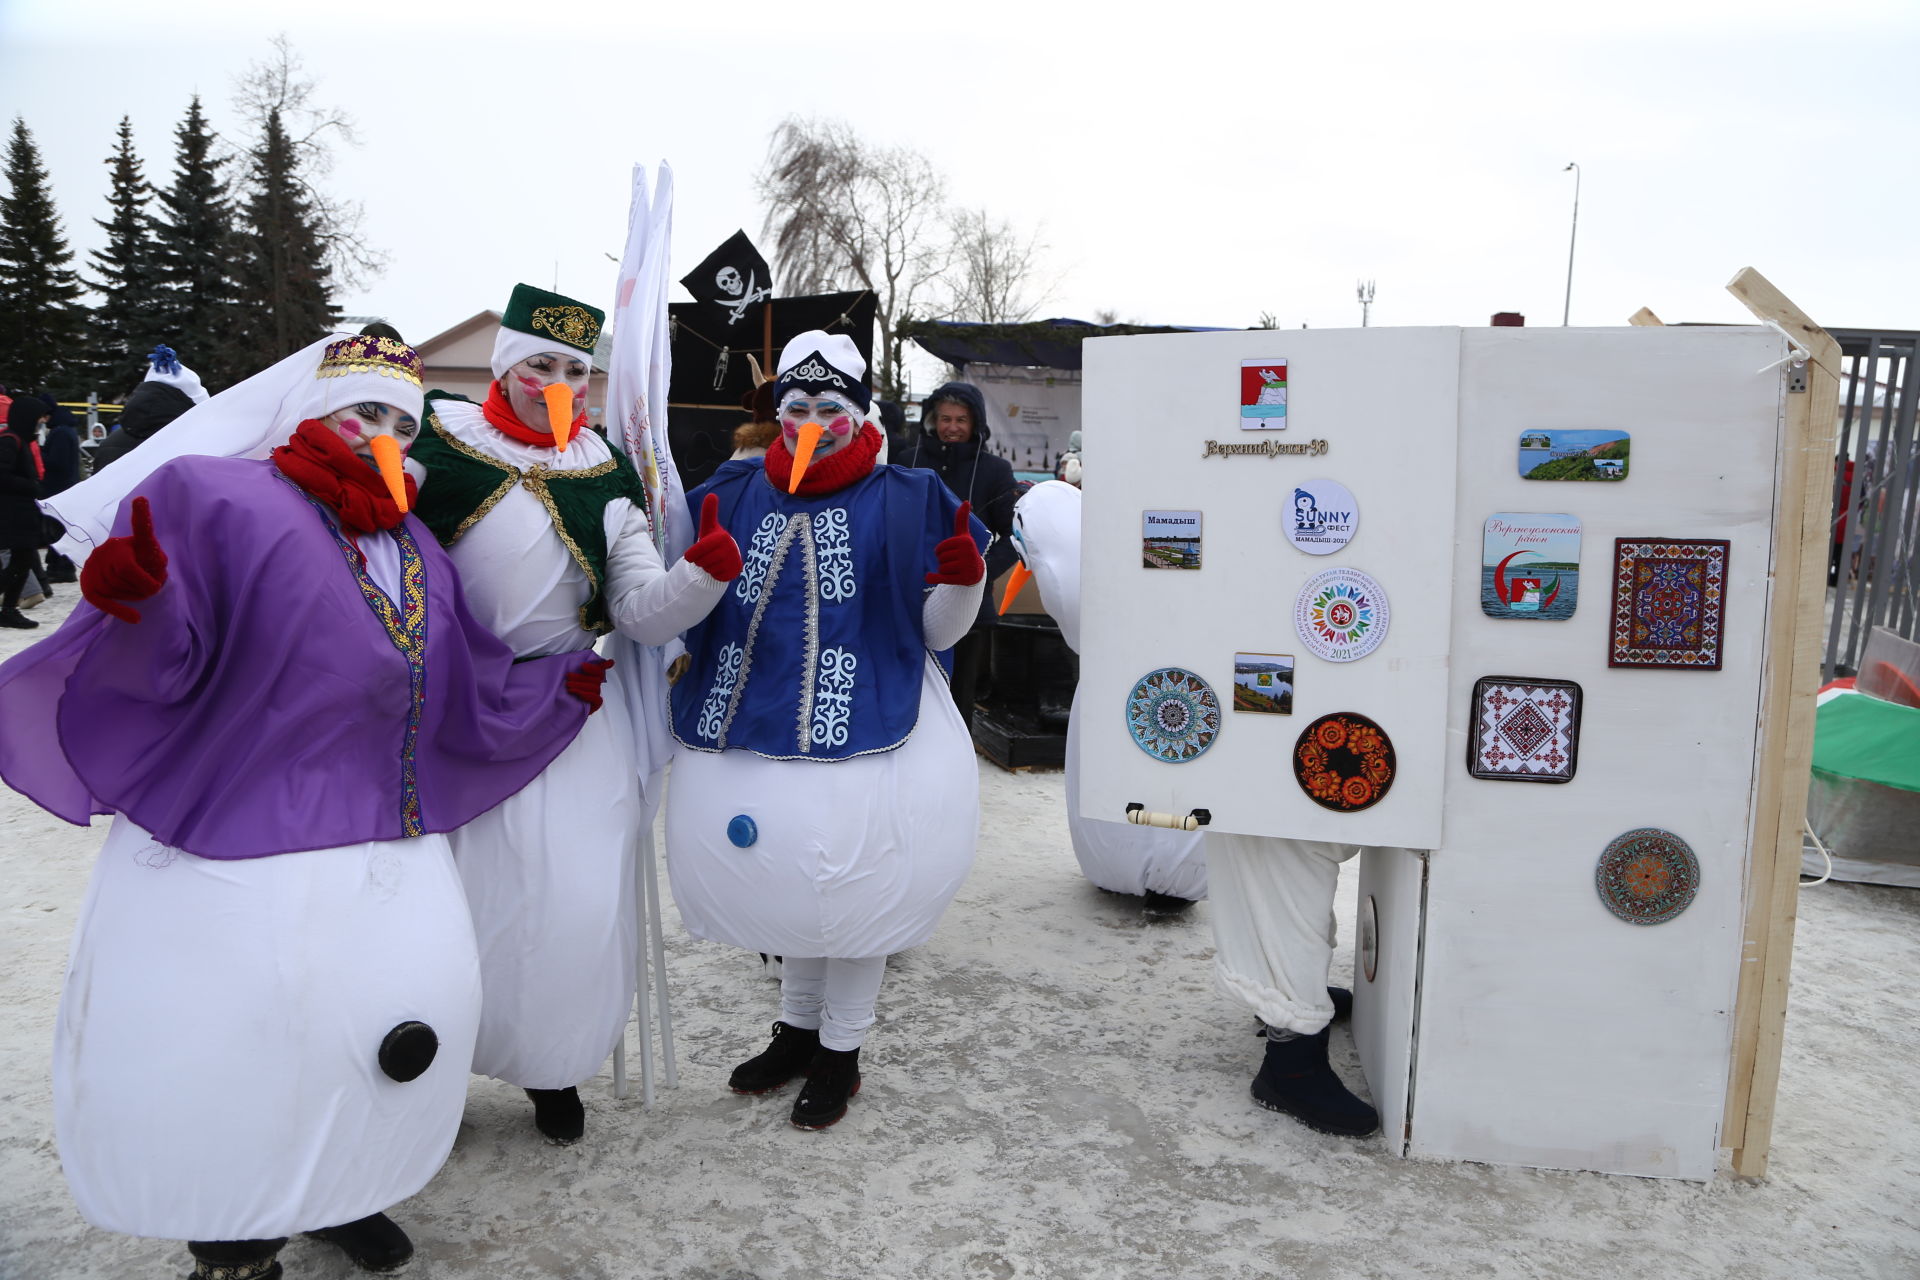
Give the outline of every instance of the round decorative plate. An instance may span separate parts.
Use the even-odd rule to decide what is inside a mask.
[[[1298,738],[1293,755],[1293,769],[1300,786],[1315,803],[1337,812],[1354,812],[1370,807],[1386,795],[1396,774],[1396,755],[1390,739],[1378,725],[1359,713],[1338,712],[1322,716],[1310,723]]]
[[[1368,895],[1362,904],[1359,922],[1357,947],[1364,977],[1370,984],[1376,980],[1379,947],[1377,909],[1374,895]]]
[[[1206,681],[1188,670],[1172,667],[1152,671],[1135,685],[1127,699],[1127,723],[1132,738],[1143,751],[1161,761],[1180,763],[1197,758],[1211,746],[1221,727],[1221,703]]]
[[[1387,633],[1390,613],[1387,598],[1379,583],[1366,573],[1343,567],[1325,570],[1309,579],[1295,600],[1295,626],[1302,643],[1315,655],[1331,661],[1344,662],[1362,658],[1378,647]]]
[[[1688,844],[1676,834],[1656,828],[1639,828],[1615,837],[1600,857],[1596,871],[1596,887],[1603,903],[1614,915],[1635,925],[1663,924],[1681,914],[1692,902],[1699,886],[1700,872],[1698,861]]]

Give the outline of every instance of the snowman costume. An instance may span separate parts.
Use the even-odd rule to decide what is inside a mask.
[[[367,1261],[340,1232],[371,1217],[387,1245],[412,1250],[379,1211],[418,1192],[445,1161],[458,1128],[481,1001],[478,958],[447,835],[525,785],[579,733],[587,708],[564,691],[589,652],[522,664],[467,612],[452,563],[342,439],[314,418],[362,403],[389,406],[417,421],[421,403],[418,355],[396,340],[333,336],[196,407],[112,469],[48,501],[79,556],[93,550],[80,580],[87,600],[55,634],[0,667],[0,777],[54,814],[77,824],[115,814],[79,914],[53,1054],[55,1129],[63,1167],[82,1216],[108,1230],[196,1242],[197,1276],[277,1276],[279,1236],[318,1231]]]
[[[1079,802],[1081,699],[1076,687],[1069,718],[1065,759],[1068,821],[1073,851],[1085,876],[1095,887],[1135,897],[1153,893],[1190,901],[1207,897],[1207,867],[1202,833],[1176,831],[1084,817]],[[1052,479],[1036,485],[1015,502],[1013,540],[1035,581],[1044,609],[1057,622],[1067,646],[1079,653],[1080,595],[1081,489]]]
[[[652,535],[647,493],[633,464],[578,416],[563,449],[545,420],[524,421],[503,391],[501,380],[528,372],[525,363],[589,365],[605,315],[583,303],[522,284],[516,287],[497,336],[491,367],[496,378],[485,405],[429,392],[425,428],[413,454],[430,469],[419,512],[460,569],[473,612],[524,660],[586,647],[613,630],[643,645],[665,644],[705,616],[726,585],[691,554],[668,569]],[[485,1004],[472,1068],[530,1091],[541,1130],[559,1142],[579,1136],[584,1121],[574,1087],[593,1076],[620,1040],[633,1002],[639,925],[633,905],[638,842],[653,814],[638,786],[646,737],[625,696],[608,696],[605,707],[549,769],[501,806],[451,836],[480,948]],[[610,675],[617,686],[640,677],[624,663]]]
[[[794,339],[781,354],[775,395],[783,427],[764,459],[729,461],[688,498],[693,507],[715,504],[719,520],[745,550],[745,567],[708,618],[685,637],[692,666],[672,691],[673,731],[678,744],[666,814],[668,866],[682,921],[695,936],[783,957],[782,1011],[773,1049],[734,1072],[733,1088],[765,1093],[805,1070],[811,1079],[795,1108],[794,1123],[816,1129],[837,1121],[858,1081],[857,1052],[870,1025],[887,954],[925,943],[972,866],[978,823],[978,786],[972,744],[949,695],[938,657],[972,626],[984,586],[985,529],[932,472],[877,464],[881,433],[864,418],[870,404],[863,359],[847,338],[813,330]],[[809,428],[832,447],[809,465]]]

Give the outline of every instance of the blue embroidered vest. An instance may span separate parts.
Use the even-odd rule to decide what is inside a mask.
[[[935,545],[952,534],[959,502],[933,472],[882,465],[844,490],[813,498],[783,493],[768,481],[761,461],[725,464],[687,499],[696,516],[707,492],[719,495],[719,519],[740,544],[745,567],[707,618],[686,635],[692,665],[672,691],[673,733],[685,747],[709,751],[743,749],[772,759],[833,761],[895,749],[916,726],[926,651],[922,622],[926,574],[936,569]],[[972,536],[984,547],[986,528],[974,519]]]

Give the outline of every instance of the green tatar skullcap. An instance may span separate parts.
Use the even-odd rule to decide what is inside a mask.
[[[603,311],[559,294],[522,283],[515,286],[502,321],[503,328],[554,340],[591,356],[606,318]]]

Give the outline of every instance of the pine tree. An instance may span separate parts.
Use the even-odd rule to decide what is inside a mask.
[[[13,389],[32,387],[68,396],[82,391],[85,379],[84,358],[80,348],[87,313],[78,303],[82,290],[51,196],[47,174],[24,121],[16,117],[6,159],[7,194],[0,197],[0,367],[7,371],[3,381]]]
[[[176,168],[171,186],[157,193],[163,211],[155,226],[162,291],[157,319],[161,337],[201,378],[210,391],[217,391],[237,378],[230,337],[235,314],[231,260],[234,250],[231,206],[221,170],[227,161],[213,154],[214,138],[196,95],[176,133]]]
[[[250,155],[249,194],[245,210],[245,227],[240,235],[236,277],[244,322],[237,327],[238,358],[242,368],[261,369],[329,332],[339,315],[330,298],[330,275],[314,206],[301,174],[302,165],[276,108],[267,113],[259,143]]]
[[[130,118],[122,117],[116,149],[105,162],[111,170],[110,218],[95,221],[107,234],[107,247],[90,251],[96,276],[89,282],[104,299],[94,314],[89,349],[92,383],[106,397],[120,397],[140,380],[143,357],[162,339],[160,256],[148,207],[153,195],[134,147]]]

